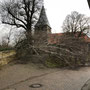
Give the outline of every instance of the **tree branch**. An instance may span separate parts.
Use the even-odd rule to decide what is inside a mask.
[[[12,13],[9,9],[8,7],[8,12],[12,17],[21,22],[26,26],[26,23],[20,19],[18,18],[14,15]]]
[[[20,24],[13,23],[5,22],[3,21],[4,24],[13,25],[14,25],[18,28],[21,27],[25,29],[26,31],[26,27]]]

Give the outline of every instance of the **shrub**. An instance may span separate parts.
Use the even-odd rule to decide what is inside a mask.
[[[22,59],[26,60],[26,56],[27,57],[34,54],[35,53],[32,47],[32,44],[31,46],[27,39],[24,39],[20,41],[16,44],[15,48],[16,52],[16,56],[18,59]]]

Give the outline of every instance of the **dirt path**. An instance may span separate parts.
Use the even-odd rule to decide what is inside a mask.
[[[12,66],[8,65],[0,71],[0,90],[4,89],[2,88],[6,88],[10,86],[11,86],[24,82],[32,79],[35,78],[43,76],[49,73],[50,73],[57,71],[57,70],[54,71],[54,69],[48,69],[42,66],[36,66],[33,64],[24,64],[26,65],[22,64],[18,64],[14,65],[10,65]]]
[[[0,72],[0,90],[13,90],[13,89],[18,90],[80,90],[81,88],[85,83],[89,78],[90,80],[90,67],[88,67],[82,68],[76,71],[70,70],[53,69],[43,68],[45,67],[40,66],[38,67],[32,64],[20,65],[22,64],[15,64],[17,65],[7,66],[2,70]],[[30,88],[29,86],[34,83],[38,83],[44,85],[40,88]],[[10,89],[11,87],[12,89]]]

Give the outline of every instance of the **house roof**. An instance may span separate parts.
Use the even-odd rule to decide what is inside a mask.
[[[51,44],[55,44],[59,42],[60,40],[59,41],[60,37],[61,35],[62,37],[63,33],[55,33],[53,34],[49,34],[48,37],[48,43]]]
[[[46,14],[44,6],[42,6],[42,7],[39,19],[35,26],[35,27],[47,25],[50,27],[50,25]]]
[[[60,42],[60,37],[64,35],[64,33],[53,33],[55,34],[50,34],[48,35],[49,39],[48,37],[48,43],[51,44],[55,44],[59,42]],[[82,38],[84,38],[85,42],[90,43],[90,39],[86,34],[82,34],[81,37]]]
[[[90,38],[86,35],[85,34],[84,38],[86,42],[90,43]]]

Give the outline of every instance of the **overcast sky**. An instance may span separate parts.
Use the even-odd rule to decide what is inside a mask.
[[[72,11],[76,11],[82,14],[85,14],[86,16],[90,16],[90,12],[87,2],[87,0],[44,0],[45,7],[48,19],[50,24],[52,28],[52,32],[57,33],[57,32],[61,32],[61,28],[63,21],[67,15],[68,13],[69,15]]]

